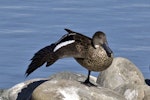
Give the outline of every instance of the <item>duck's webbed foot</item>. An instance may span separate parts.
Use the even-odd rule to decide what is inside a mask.
[[[81,83],[90,87],[91,86],[97,87],[98,86],[94,84],[89,81],[89,79],[87,79],[83,82],[81,82]]]

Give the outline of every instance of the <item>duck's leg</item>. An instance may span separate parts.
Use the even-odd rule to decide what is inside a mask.
[[[92,71],[88,70],[88,76],[84,83],[90,83],[90,82],[89,79],[90,81],[90,76],[91,72]]]
[[[87,79],[82,83],[88,86],[97,86],[95,85],[94,84],[90,82],[90,76],[91,72],[92,71],[88,70],[88,75]]]

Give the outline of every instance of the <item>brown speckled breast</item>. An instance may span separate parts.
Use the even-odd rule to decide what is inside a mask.
[[[100,47],[96,49],[91,46],[89,46],[87,53],[85,58],[75,58],[76,61],[80,64],[87,69],[91,71],[102,71],[108,68],[111,64],[113,60],[113,53],[111,57],[108,57],[105,51],[102,47]]]

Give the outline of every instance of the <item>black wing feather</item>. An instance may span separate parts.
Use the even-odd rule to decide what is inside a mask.
[[[80,58],[84,58],[87,52],[86,51],[86,50],[88,46],[91,42],[91,38],[88,37],[76,32],[74,32],[68,29],[64,29],[69,33],[65,35],[59,40],[57,42],[43,48],[36,53],[35,54],[31,60],[32,61],[28,67],[25,74],[26,74],[26,76],[30,75],[32,72],[41,66],[45,63],[47,63],[46,66],[50,66],[51,65],[60,58],[69,57]],[[67,41],[68,40],[75,40],[75,42],[62,47],[55,51],[55,52],[53,51],[56,46],[63,42]]]
[[[53,50],[55,46],[55,44],[51,44],[50,46],[47,46],[43,48],[36,53],[35,54],[31,60],[32,60],[32,61],[28,67],[28,69],[26,71],[26,76],[27,76],[33,72],[35,70],[41,66],[46,62],[47,62],[47,65],[45,66],[48,66],[54,63],[57,59],[56,57],[53,57]]]

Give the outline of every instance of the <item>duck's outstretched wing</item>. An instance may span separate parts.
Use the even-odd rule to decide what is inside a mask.
[[[51,45],[45,47],[40,50],[36,53],[34,55],[31,60],[31,62],[27,69],[25,75],[26,73],[26,77],[30,74],[35,70],[41,66],[45,63],[47,62],[48,65],[48,63],[51,64],[49,63],[53,64],[57,59],[58,58],[53,57],[53,49],[55,48],[55,44],[51,44]]]
[[[35,70],[41,66],[45,63],[46,63],[46,66],[50,66],[51,65],[56,61],[61,58],[68,57],[80,58],[84,58],[89,44],[91,44],[91,39],[88,37],[76,32],[74,32],[68,29],[64,29],[69,33],[65,35],[59,40],[57,42],[43,48],[36,53],[35,54],[31,60],[32,60],[26,71],[26,76],[27,76],[33,72]]]

